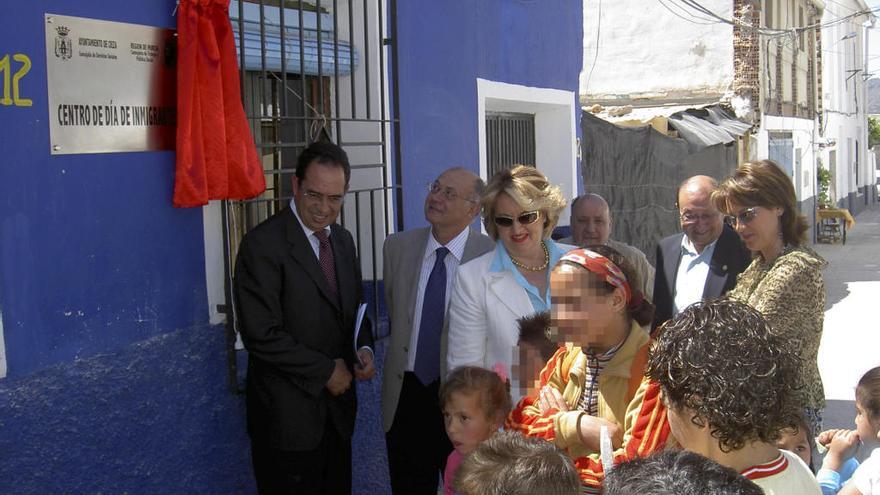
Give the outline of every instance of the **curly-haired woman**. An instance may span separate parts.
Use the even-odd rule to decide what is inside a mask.
[[[823,329],[825,290],[821,272],[826,262],[806,245],[807,220],[797,212],[795,191],[789,176],[770,160],[743,163],[719,187],[713,194],[712,199],[718,209],[729,215],[739,236],[756,258],[738,278],[736,285],[727,297],[744,302],[761,312],[773,332],[786,338],[790,350],[800,357],[803,364],[796,381],[799,388],[799,400],[812,431],[821,431],[821,411],[824,406],[824,392],[817,362],[818,349]]]
[[[744,303],[727,299],[716,299],[691,305],[664,326],[648,360],[646,376],[627,410],[622,447],[614,451],[613,459],[616,464],[672,447],[677,444],[740,472],[771,494],[820,494],[819,487],[805,463],[794,454],[778,450],[775,444],[783,429],[794,427],[801,412],[794,383],[801,365],[797,355],[788,351],[786,338],[769,331],[767,322],[759,312]],[[598,454],[574,459],[583,484],[596,494],[601,488],[607,468]]]
[[[659,384],[671,432],[683,447],[736,470],[772,494],[821,494],[819,487],[808,466],[795,454],[777,449],[775,444],[784,428],[796,427],[800,407],[793,387],[801,364],[798,356],[788,351],[786,338],[769,331],[767,321],[754,309],[740,302],[728,300],[715,300],[690,306],[666,325],[649,358],[647,376]]]

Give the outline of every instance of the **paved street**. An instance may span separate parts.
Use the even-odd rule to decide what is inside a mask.
[[[827,403],[824,420],[825,428],[838,427],[854,428],[853,420],[855,416],[854,391],[857,381],[865,371],[880,364],[880,324],[877,319],[880,314],[880,208],[864,211],[856,217],[856,224],[848,233],[846,245],[836,244],[819,244],[812,246],[830,263],[824,272],[827,298],[823,338],[819,350],[819,365],[824,384]]]

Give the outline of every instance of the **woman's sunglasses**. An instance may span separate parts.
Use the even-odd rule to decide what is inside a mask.
[[[521,225],[529,225],[537,221],[540,216],[540,211],[534,211],[524,212],[517,216],[515,220]],[[493,217],[494,225],[501,227],[511,227],[514,222],[514,218],[509,216],[501,215],[497,215]]]
[[[735,215],[730,215],[725,217],[726,223],[732,227],[738,224],[745,225],[749,223],[756,217],[758,213],[757,206],[744,209]]]

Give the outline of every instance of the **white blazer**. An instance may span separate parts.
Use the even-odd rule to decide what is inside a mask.
[[[510,271],[488,272],[496,253],[496,249],[461,265],[458,270],[451,297],[448,319],[447,354],[447,372],[459,366],[470,365],[492,369],[496,363],[501,364],[503,370],[512,378],[511,369],[519,338],[518,318],[535,314],[529,295]],[[576,247],[557,242],[556,247],[565,252]]]
[[[499,362],[510,377],[510,366],[517,346],[519,329],[516,320],[521,317],[533,314],[534,310],[526,290],[516,282],[513,274],[508,271],[498,272],[489,272],[489,268],[497,252],[493,250],[460,266],[455,281],[449,308],[449,327],[447,358],[447,370],[451,371],[458,366],[469,365],[490,369]]]

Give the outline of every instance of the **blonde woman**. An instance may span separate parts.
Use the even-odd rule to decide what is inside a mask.
[[[547,178],[534,167],[520,165],[497,173],[490,181],[481,200],[483,221],[488,235],[497,242],[495,249],[460,266],[452,293],[449,312],[447,370],[466,365],[494,368],[497,364],[509,377],[511,363],[518,340],[518,318],[550,309],[549,276],[556,263],[572,246],[556,244],[550,236],[566,203],[559,188],[550,184]]]

